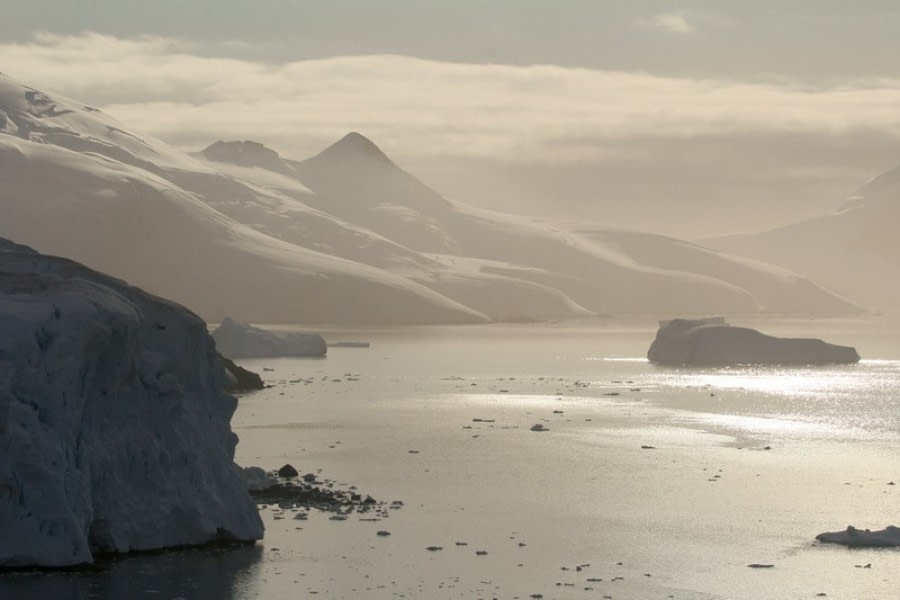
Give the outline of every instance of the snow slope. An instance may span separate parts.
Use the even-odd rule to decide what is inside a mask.
[[[311,159],[291,161],[255,142],[218,142],[191,157],[158,141],[130,132],[99,111],[29,89],[0,75],[0,131],[9,134],[0,137],[0,201],[8,218],[0,222],[0,231],[48,252],[69,256],[187,305],[212,322],[229,315],[244,322],[371,323],[455,323],[491,320],[544,320],[610,314],[796,313],[832,314],[858,311],[855,305],[797,276],[700,249],[678,240],[580,225],[580,229],[478,210],[443,197],[395,165],[373,142],[354,132]]]
[[[432,257],[465,257],[482,261],[476,271],[540,285],[562,292],[574,303],[595,313],[767,312],[824,314],[854,311],[853,304],[796,275],[776,268],[722,255],[673,238],[593,226],[546,223],[478,209],[443,198],[395,165],[365,137],[353,132],[317,156],[302,162],[286,161],[315,195],[307,198],[305,203]],[[487,263],[506,263],[507,268]]]
[[[781,265],[812,278],[858,303],[872,309],[892,311],[900,304],[900,238],[896,233],[900,226],[900,167],[875,178],[860,188],[834,213],[763,232],[717,237],[702,241],[711,248]]]
[[[219,539],[255,540],[262,538],[262,524],[233,459],[237,439],[228,425],[237,401],[222,391],[224,373],[217,364],[214,344],[201,318],[176,305],[66,259],[50,257],[0,239],[0,419],[0,566],[60,566],[91,562],[96,552],[123,552],[203,543]]]
[[[408,279],[375,268],[277,240],[229,218],[207,205],[199,194],[172,182],[173,173],[230,180],[213,172],[191,158],[159,143],[143,148],[133,135],[124,151],[109,152],[104,140],[86,142],[91,151],[81,152],[57,145],[46,137],[47,130],[65,138],[69,147],[78,136],[90,138],[101,125],[93,121],[96,111],[55,103],[38,118],[19,105],[32,92],[0,76],[0,104],[2,129],[14,135],[0,135],[0,202],[5,216],[0,222],[0,235],[12,236],[43,251],[73,258],[191,307],[209,320],[220,320],[229,314],[241,320],[280,322],[355,322],[384,323],[479,322],[487,318]],[[162,159],[153,169],[142,166],[158,150]],[[167,168],[180,156],[179,169]],[[51,120],[36,127],[31,120]],[[77,126],[85,132],[65,128]]]

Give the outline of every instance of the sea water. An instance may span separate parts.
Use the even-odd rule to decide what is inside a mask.
[[[687,369],[657,367],[642,358],[654,334],[652,325],[620,326],[603,324],[347,330],[326,332],[326,339],[369,341],[371,348],[331,348],[326,359],[255,359],[241,363],[261,373],[272,388],[242,396],[232,424],[240,439],[237,462],[274,470],[287,462],[336,486],[404,504],[376,522],[354,515],[340,522],[314,510],[306,520],[295,520],[296,511],[271,506],[261,510],[267,526],[266,540],[255,547],[138,557],[116,561],[97,573],[0,576],[0,597],[207,598],[210,591],[223,598],[808,598],[900,598],[900,550],[848,550],[814,543],[815,534],[848,526],[881,528],[900,519],[900,347],[891,336],[824,322],[823,338],[844,343],[859,332],[864,360],[855,365],[802,368],[750,367]],[[816,335],[806,323],[779,323],[781,329]]]

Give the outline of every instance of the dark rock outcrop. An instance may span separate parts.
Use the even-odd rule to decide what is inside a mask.
[[[872,531],[867,529],[861,530],[849,525],[845,531],[828,532],[817,535],[816,539],[824,543],[832,543],[852,547],[900,547],[900,527],[888,525],[885,529]]]
[[[226,381],[223,388],[230,393],[239,393],[257,390],[266,388],[260,375],[238,365],[231,360],[217,353],[217,360],[224,370]]]

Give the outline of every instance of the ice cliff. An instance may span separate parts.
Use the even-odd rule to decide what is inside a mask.
[[[190,311],[69,260],[42,255],[0,238],[0,521],[0,566],[60,566],[91,562],[97,553],[155,549],[204,543],[218,539],[253,540],[262,538],[263,526],[233,458],[237,438],[229,425],[237,400],[222,391],[223,373],[204,322]]]
[[[661,322],[656,338],[649,349],[647,357],[652,363],[675,365],[684,365],[781,364],[809,365],[816,364],[854,363],[861,359],[855,348],[830,344],[819,339],[797,339],[772,337],[750,328],[731,326],[721,317],[707,319],[675,319]]]

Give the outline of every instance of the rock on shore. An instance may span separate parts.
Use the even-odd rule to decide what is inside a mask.
[[[233,458],[237,439],[229,425],[237,400],[222,391],[224,375],[204,322],[190,311],[69,260],[37,254],[30,249],[0,239],[0,411],[0,567],[72,565],[91,562],[97,553],[149,550],[221,540],[255,540],[263,537],[262,523]]]
[[[849,525],[845,531],[828,532],[817,535],[816,539],[824,543],[833,543],[851,547],[900,547],[900,527],[889,526],[881,530],[858,529]]]

